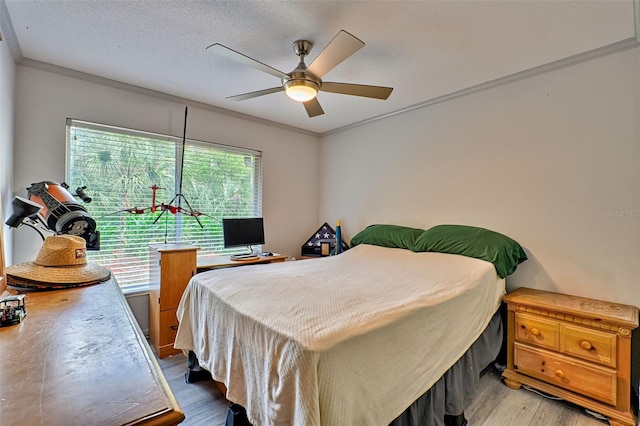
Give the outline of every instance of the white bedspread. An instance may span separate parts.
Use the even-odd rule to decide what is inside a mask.
[[[481,333],[499,306],[505,291],[505,280],[498,277],[492,263],[457,255],[415,252],[360,244],[338,256],[309,260],[232,268],[201,273],[192,278],[178,308],[179,327],[174,347],[195,352],[201,365],[212,373],[213,378],[227,385],[227,398],[245,407],[250,421],[255,425],[386,425],[435,383],[464,353]]]

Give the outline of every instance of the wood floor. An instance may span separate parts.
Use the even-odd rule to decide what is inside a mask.
[[[501,426],[505,425],[522,426],[601,426],[608,423],[587,415],[581,408],[565,402],[548,399],[526,389],[514,390],[507,387],[500,380],[500,373],[492,368],[480,379],[480,388],[471,404],[465,412],[469,426]],[[184,374],[186,370],[186,357],[180,354],[160,359],[159,363],[168,382],[185,413],[186,419],[181,425],[190,426],[224,426],[228,403],[212,381],[185,384]]]

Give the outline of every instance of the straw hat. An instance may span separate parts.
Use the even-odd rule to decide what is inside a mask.
[[[42,289],[50,289],[74,287],[90,285],[109,280],[111,276],[110,270],[101,266],[86,262],[86,241],[81,237],[69,235],[54,235],[46,238],[35,261],[10,266],[6,268],[7,284],[11,286]]]

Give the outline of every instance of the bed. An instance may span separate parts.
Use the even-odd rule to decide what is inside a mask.
[[[179,325],[174,347],[195,355],[199,364],[227,388],[227,399],[244,407],[250,422],[255,425],[349,425],[424,424],[425,401],[444,399],[434,389],[459,379],[444,377],[459,365],[458,371],[478,369],[469,349],[481,343],[485,357],[499,349],[503,340],[498,335],[499,309],[505,290],[505,278],[526,256],[519,245],[501,234],[479,228],[444,225],[425,230],[387,225],[373,225],[355,236],[350,249],[339,255],[312,260],[268,264],[204,272],[193,277],[184,293],[177,311]],[[466,253],[469,243],[460,245],[461,238],[476,238],[479,231],[484,245],[473,257]],[[495,244],[495,235],[517,245],[506,251],[503,246],[487,252],[486,242]],[[438,418],[449,409],[436,409],[435,424],[442,424]],[[443,243],[442,233],[456,244]],[[505,252],[511,260],[504,263]]]

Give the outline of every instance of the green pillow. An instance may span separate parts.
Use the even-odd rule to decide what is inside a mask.
[[[519,243],[504,235],[487,229],[462,225],[438,225],[427,230],[418,237],[413,248],[414,253],[428,251],[463,255],[488,261],[493,263],[499,276],[503,278],[513,273],[519,264],[527,260],[526,254]]]
[[[396,225],[375,224],[367,227],[354,236],[351,240],[351,247],[361,244],[367,244],[393,248],[402,248],[412,250],[418,237],[424,232],[424,229],[419,229]]]

